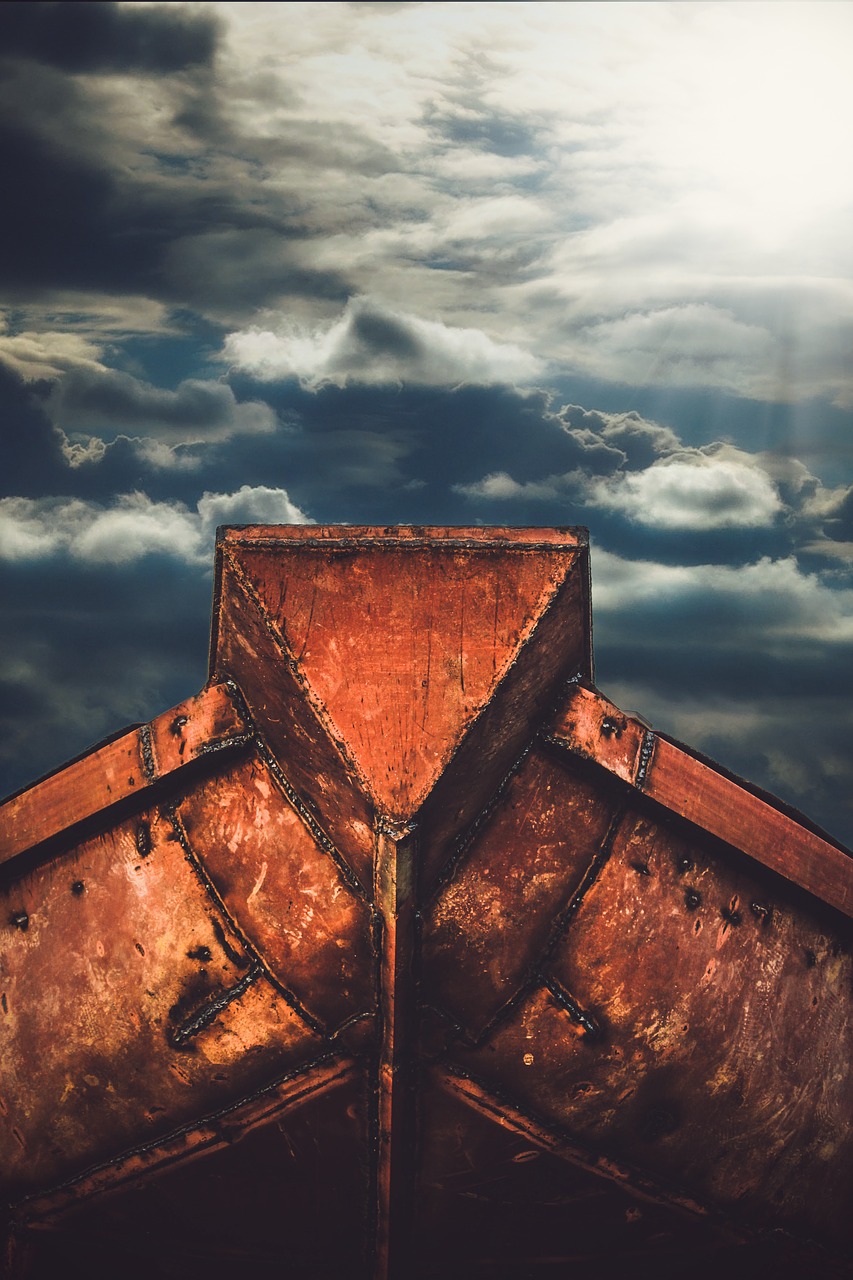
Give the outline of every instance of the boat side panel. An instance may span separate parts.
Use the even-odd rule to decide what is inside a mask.
[[[852,1243],[851,1222],[845,1207],[853,1193],[853,1008],[853,974],[848,939],[789,899],[780,881],[732,861],[708,840],[680,835],[660,824],[648,807],[629,812],[608,859],[580,902],[563,939],[543,972],[544,982],[511,1015],[482,1049],[456,1051],[461,1064],[508,1089],[523,1107],[559,1126],[573,1138],[683,1187],[703,1203],[722,1207],[757,1224],[772,1225]]]
[[[509,546],[469,549],[439,544],[414,552],[410,547],[378,546],[371,553],[327,546],[305,555],[242,549],[239,565],[327,722],[331,736],[343,743],[380,811],[396,820],[407,820],[420,808],[462,738],[512,666],[566,578],[575,571],[578,551]]]
[[[357,885],[322,847],[283,792],[263,759],[255,756],[200,784],[176,809],[193,855],[199,859],[230,915],[276,977],[328,1032],[350,1019],[372,1014],[375,1000],[370,908]]]
[[[331,738],[300,678],[288,651],[239,567],[227,559],[222,572],[221,596],[217,620],[216,672],[220,678],[231,677],[239,686],[253,718],[283,772],[299,804],[314,816],[366,891],[371,892],[373,879],[373,811],[356,771],[338,744]]]
[[[579,685],[571,690],[551,725],[550,739],[580,758],[591,761],[630,784],[668,810],[736,848],[849,917],[853,917],[853,856],[773,802],[773,797],[763,797],[676,744],[657,735],[635,719],[626,715],[595,690]]]
[[[0,891],[0,1165],[7,1196],[45,1187],[171,1129],[321,1052],[323,1041],[286,1002],[254,962],[190,864],[169,814],[154,809],[78,846]]]
[[[542,748],[534,748],[508,783],[453,873],[424,917],[421,984],[425,999],[451,1016],[473,1040],[478,1038],[503,1006],[516,997],[541,964],[560,913],[568,906],[603,844],[619,801],[618,788],[605,776],[570,774]]]
[[[214,684],[149,723],[129,731],[75,761],[0,805],[0,864],[67,831],[75,825],[110,810],[114,805],[144,797],[145,789],[204,756],[243,744],[249,728],[234,702],[230,688]]]

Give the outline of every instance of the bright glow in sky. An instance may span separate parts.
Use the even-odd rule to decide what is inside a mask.
[[[0,208],[0,276],[8,286],[0,320],[0,585],[14,602],[0,673],[23,672],[0,710],[0,768],[13,786],[126,719],[144,719],[197,687],[185,674],[204,650],[209,600],[202,576],[217,520],[589,524],[601,665],[634,705],[771,788],[780,780],[807,808],[821,796],[828,825],[853,833],[849,780],[853,737],[851,627],[853,563],[853,2],[627,3],[213,3],[89,5],[97,39],[82,39],[65,6],[1,5],[0,164],[7,180]],[[779,705],[806,681],[782,747]],[[142,624],[152,605],[181,625]],[[768,623],[771,599],[795,630]],[[714,704],[704,728],[694,708]]]
[[[783,4],[714,5],[705,9],[680,60],[683,101],[673,104],[673,115],[661,125],[661,154],[706,177],[711,192],[718,193],[714,215],[727,215],[758,243],[779,248],[788,236],[853,200],[853,168],[848,161],[853,141],[853,86],[849,58],[853,43],[853,7],[846,4],[787,5]]]

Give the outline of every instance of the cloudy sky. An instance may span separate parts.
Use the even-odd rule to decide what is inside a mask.
[[[851,3],[9,3],[0,4],[0,142],[5,189],[0,207],[0,592],[0,793],[20,786],[112,730],[166,709],[204,683],[215,525],[251,521],[585,524],[591,528],[598,683],[610,697],[802,808],[837,837],[853,844],[853,83]]]

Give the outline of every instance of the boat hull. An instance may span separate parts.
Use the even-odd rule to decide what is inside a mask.
[[[220,539],[210,682],[199,696],[101,747],[0,807],[2,1035],[0,1145],[9,1274],[39,1280],[71,1252],[90,1274],[396,1277],[574,1275],[656,1274],[754,1273],[850,1275],[853,1175],[852,862],[848,854],[798,816],[613,707],[592,684],[586,543],[580,531],[276,529],[228,529]]]

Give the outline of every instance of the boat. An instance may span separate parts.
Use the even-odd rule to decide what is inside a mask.
[[[5,1274],[16,1279],[276,1276],[321,1280],[653,1276],[853,1276],[852,854],[795,811],[613,704],[594,684],[588,534],[578,529],[307,526],[224,527],[217,536],[209,681],[199,693],[148,722],[125,730],[0,805],[0,1135]]]

